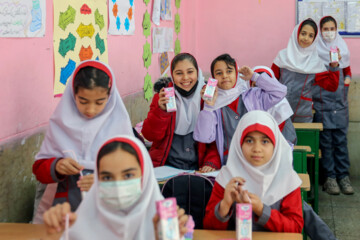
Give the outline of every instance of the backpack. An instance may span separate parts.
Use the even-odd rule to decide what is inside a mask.
[[[207,204],[210,198],[213,186],[213,182],[206,177],[196,173],[185,173],[173,177],[167,180],[163,186],[161,192],[165,198],[171,197],[175,197],[179,206],[185,210],[185,213],[192,216],[195,223],[195,229],[203,229],[203,220]]]

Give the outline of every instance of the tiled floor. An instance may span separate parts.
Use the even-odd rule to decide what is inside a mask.
[[[319,185],[319,214],[322,219],[326,222],[339,240],[360,240],[360,177],[350,177],[352,184],[355,191],[355,195],[344,195],[342,194],[335,196],[330,195],[322,191],[322,187]]]

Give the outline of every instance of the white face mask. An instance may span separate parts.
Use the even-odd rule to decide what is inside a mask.
[[[104,201],[105,204],[112,208],[116,210],[123,210],[128,208],[134,204],[140,197],[142,192],[141,185],[141,178],[134,179],[121,181],[100,182],[99,187],[100,198]]]
[[[335,39],[336,35],[336,31],[325,31],[321,33],[323,34],[322,35],[325,41],[327,42],[331,42]]]

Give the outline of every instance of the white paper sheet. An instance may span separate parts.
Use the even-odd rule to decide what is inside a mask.
[[[169,0],[161,0],[161,10],[160,15],[162,20],[172,20],[171,7],[171,1]]]
[[[45,37],[46,10],[45,0],[0,0],[0,37]]]
[[[154,27],[153,30],[153,53],[161,53],[166,52],[173,51],[173,28],[161,27],[157,27],[159,28]]]
[[[360,32],[360,3],[358,2],[348,2],[347,5],[347,18],[346,31],[349,32]]]
[[[133,0],[109,0],[109,5],[108,3],[109,9],[109,27],[108,34],[113,35],[134,35],[135,33],[135,1]]]
[[[184,173],[193,173],[196,171],[192,170],[188,170],[178,169],[173,167],[167,166],[160,166],[162,167],[158,167],[154,168],[155,178],[156,176],[157,181],[162,182],[160,181],[164,181],[174,176]]]
[[[326,3],[323,3],[323,9],[322,7],[323,12],[323,16],[331,16],[335,18],[337,22],[338,30],[341,31],[345,31],[345,3],[343,2],[330,2]]]

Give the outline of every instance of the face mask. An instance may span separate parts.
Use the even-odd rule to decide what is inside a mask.
[[[186,91],[174,84],[175,85],[175,89],[179,92],[181,96],[186,97],[187,97],[194,93],[197,87],[198,83],[198,80],[195,85],[188,91]]]
[[[140,197],[142,192],[141,187],[141,178],[137,178],[130,180],[118,181],[100,182],[99,189],[100,197],[105,204],[112,208],[116,210],[123,210],[128,208],[134,204]]]
[[[335,38],[336,36],[336,32],[334,31],[326,31],[322,33],[324,40],[328,42],[332,42]]]

